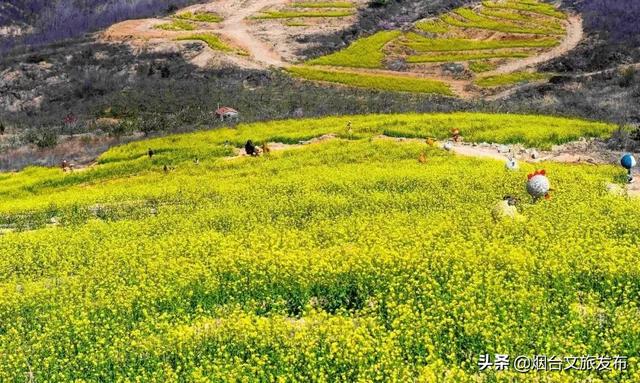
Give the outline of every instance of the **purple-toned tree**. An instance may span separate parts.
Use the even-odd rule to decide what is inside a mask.
[[[31,33],[17,37],[0,37],[0,51],[5,51],[19,45],[34,45],[50,43],[80,36],[85,33],[95,31],[120,21],[134,18],[147,17],[167,12],[174,9],[203,1],[193,0],[60,0],[16,0],[7,5],[4,1],[0,1],[0,27],[7,26],[30,26]]]
[[[602,37],[615,44],[625,44],[640,45],[640,16],[640,1],[618,0],[585,0],[581,1],[575,1],[575,5],[584,16],[585,26],[588,31],[596,32]]]

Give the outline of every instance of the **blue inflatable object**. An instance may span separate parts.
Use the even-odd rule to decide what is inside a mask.
[[[631,170],[636,164],[636,160],[632,154],[628,153],[627,153],[622,156],[622,157],[620,161],[621,166],[628,170]]]
[[[631,183],[635,180],[634,179],[632,172],[632,168],[636,165],[636,160],[634,156],[630,153],[625,153],[622,157],[620,161],[621,166],[625,168],[627,171],[627,180],[630,184]]]

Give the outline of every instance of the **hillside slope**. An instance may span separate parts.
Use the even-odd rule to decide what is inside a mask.
[[[609,10],[598,8],[596,0],[564,4],[563,12],[581,12],[585,29],[584,39],[571,51],[542,64],[534,59],[554,47],[553,36],[503,42],[507,46],[489,54],[497,57],[459,62],[455,61],[487,56],[486,49],[502,35],[470,28],[441,39],[427,34],[402,33],[415,30],[417,20],[451,17],[461,23],[459,6],[489,14],[474,2],[441,0],[432,2],[390,1],[385,7],[372,7],[358,1],[327,3],[341,8],[307,8],[290,5],[270,6],[243,20],[241,36],[251,35],[260,50],[277,54],[261,63],[251,59],[244,44],[197,34],[227,28],[233,32],[239,4],[220,10],[221,19],[211,23],[186,19],[182,11],[165,14],[157,1],[151,25],[168,25],[171,30],[176,20],[196,24],[194,31],[168,31],[152,28],[144,31],[182,38],[177,42],[166,38],[158,44],[132,44],[126,36],[103,42],[100,34],[58,44],[34,47],[0,55],[0,123],[6,127],[6,133],[0,137],[0,168],[14,170],[32,164],[58,165],[63,159],[86,163],[120,140],[138,139],[143,136],[225,126],[213,114],[218,105],[235,107],[243,121],[349,114],[467,110],[554,114],[606,120],[623,125],[640,123],[637,105],[640,95],[640,76],[637,72],[638,45],[633,40],[633,28],[619,4]],[[405,36],[387,49],[400,48],[402,52],[384,52],[383,68],[340,68],[344,73],[335,73],[336,68],[316,67],[309,77],[322,80],[314,83],[297,81],[277,70],[266,70],[265,66],[292,62],[347,50],[363,36],[377,36],[380,29]],[[488,77],[496,65],[514,65],[519,69],[531,59],[539,66]],[[467,50],[467,57],[442,51],[442,41],[483,50]],[[300,13],[309,14],[347,12],[345,17],[289,17]],[[402,64],[405,57],[424,61],[445,58],[451,62]],[[229,3],[197,4],[187,9],[204,10]],[[518,18],[519,12],[492,11],[495,16]],[[634,150],[634,133],[624,138],[627,150]],[[31,19],[23,15],[8,17],[19,24]],[[380,54],[369,55],[367,50],[354,56],[379,59]],[[26,3],[12,2],[17,9],[27,9]],[[42,14],[54,15],[43,2]],[[621,33],[606,33],[619,24]],[[501,55],[519,56],[511,63]],[[413,67],[428,68],[414,76]],[[633,3],[627,11],[632,15],[638,11]],[[420,94],[402,94],[398,90],[424,92]],[[451,94],[463,95],[464,100],[452,99]],[[89,20],[103,8],[94,8]],[[537,20],[553,26],[545,17]],[[493,42],[482,44],[483,36]],[[338,86],[327,86],[330,79]],[[134,13],[131,18],[147,13]],[[137,18],[127,25],[139,23]]]
[[[106,1],[94,0],[79,2],[71,0],[18,0],[0,3],[0,32],[4,28],[13,29],[14,33],[0,33],[0,53],[22,44],[35,45],[52,43],[65,39],[78,37],[88,32],[93,32],[110,25],[118,21],[164,13],[199,1],[195,0],[110,0]]]
[[[272,122],[144,141],[112,149],[91,169],[69,173],[39,167],[0,177],[4,234],[0,234],[0,350],[0,380],[114,381],[139,379],[146,381],[442,381],[471,382],[485,379],[538,381],[540,375],[477,370],[478,355],[500,353],[515,355],[556,354],[633,355],[640,345],[640,336],[633,326],[637,321],[639,221],[640,200],[609,194],[604,185],[624,179],[623,169],[607,166],[523,163],[520,170],[509,172],[500,161],[457,156],[423,142],[376,139],[380,133],[444,137],[456,126],[470,139],[492,138],[500,142],[527,140],[545,145],[584,135],[608,135],[613,125],[541,116],[445,114],[439,115],[351,116],[328,119]],[[259,157],[232,156],[246,140],[298,143],[333,131],[337,136]],[[640,376],[632,359],[627,369],[595,372],[563,370],[564,381],[636,381]],[[554,188],[551,199],[532,203],[524,188],[527,174],[544,166]],[[505,194],[519,198],[519,219],[494,221],[491,211]]]

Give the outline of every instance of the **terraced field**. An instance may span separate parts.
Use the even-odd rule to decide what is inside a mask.
[[[206,11],[194,12],[188,11],[175,14],[170,22],[163,23],[156,25],[156,28],[164,30],[171,30],[175,31],[188,30],[194,30],[200,27],[206,27],[211,23],[219,23],[224,19],[213,12],[204,12]]]
[[[294,2],[272,9],[267,9],[263,10],[257,15],[252,18],[257,19],[295,19],[295,21],[304,23],[305,19],[312,18],[331,18],[353,16],[355,13],[355,4],[350,2],[299,2]]]
[[[499,1],[487,1],[477,6],[460,8],[438,18],[419,21],[410,32],[383,31],[356,41],[342,51],[307,61],[305,65],[338,72],[346,68],[367,68],[367,76],[375,76],[375,69],[380,71],[379,75],[389,77],[389,71],[402,72],[404,76],[411,75],[421,79],[428,78],[450,88],[460,96],[486,95],[506,87],[529,81],[541,81],[549,76],[536,74],[528,67],[570,50],[580,40],[581,26],[579,18],[568,15],[549,4],[532,0],[503,0]],[[296,76],[305,77],[298,72],[292,71]],[[405,91],[413,91],[408,86]],[[309,68],[306,73],[313,74]]]
[[[181,10],[169,19],[125,22],[110,29],[105,35],[111,38],[139,38],[142,44],[190,40],[206,42],[208,49],[192,62],[205,67],[213,56],[231,58],[230,64],[251,67],[276,67],[288,69],[290,74],[301,79],[377,90],[427,93],[468,98],[483,97],[496,97],[510,88],[530,81],[544,81],[551,76],[534,73],[536,65],[567,53],[579,43],[582,37],[582,26],[580,17],[567,14],[550,4],[536,0],[508,0],[486,1],[471,7],[459,8],[436,18],[420,20],[409,30],[384,30],[357,40],[338,52],[309,60],[298,55],[310,46],[303,41],[313,41],[311,37],[321,33],[338,32],[355,22],[359,7],[365,6],[361,0],[345,2],[317,1],[251,0],[241,4],[231,0],[224,0]]]
[[[0,176],[0,224],[7,229],[0,239],[0,382],[255,382],[259,381],[350,382],[638,382],[637,353],[640,348],[639,277],[640,200],[607,194],[605,184],[624,180],[624,170],[610,166],[523,163],[520,170],[508,171],[500,161],[458,156],[423,142],[425,137],[446,138],[455,126],[469,139],[547,146],[584,136],[609,136],[616,126],[595,122],[551,117],[460,113],[456,114],[347,116],[315,120],[276,121],[136,142],[111,149],[90,169],[67,174],[58,169],[33,168]],[[620,370],[524,373],[478,369],[480,354],[518,355],[629,355],[629,368]],[[544,166],[555,190],[552,199],[532,203],[523,188],[528,173]],[[290,149],[255,158],[235,155],[246,140],[295,144]],[[494,220],[491,211],[506,193],[519,198],[518,220]],[[388,136],[418,137],[422,140],[392,140]],[[329,134],[335,137],[299,144]],[[148,147],[157,151],[152,159],[147,156]]]

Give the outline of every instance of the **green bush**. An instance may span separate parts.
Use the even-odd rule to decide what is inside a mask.
[[[544,73],[520,72],[513,72],[515,73],[503,74],[499,75],[480,78],[475,81],[475,85],[482,87],[496,87],[516,84],[526,82],[544,80],[549,79],[552,75]]]

